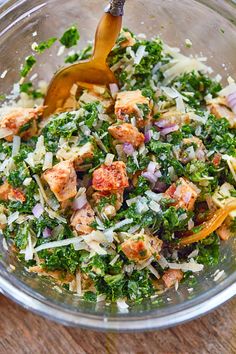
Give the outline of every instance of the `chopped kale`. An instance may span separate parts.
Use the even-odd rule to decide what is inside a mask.
[[[25,224],[22,225],[21,224],[19,228],[14,239],[16,247],[22,250],[26,248],[28,243],[29,225]]]
[[[138,165],[137,163],[134,159],[133,156],[129,156],[128,159],[126,167],[129,174],[134,174],[138,171],[143,170],[147,167],[150,161],[150,160],[148,157],[148,156],[138,154],[137,157]]]
[[[219,263],[220,253],[219,249],[220,243],[219,238],[216,233],[213,233],[212,235],[203,240],[197,244],[198,250],[199,248],[199,253],[196,259],[198,263],[206,265],[216,265]]]
[[[79,252],[74,250],[74,248],[71,244],[70,246],[64,247],[60,247],[55,249],[49,250],[44,250],[39,252],[39,257],[43,260],[42,267],[46,269],[51,271],[58,270],[67,271],[74,274],[79,264],[80,258]]]
[[[25,63],[21,71],[21,75],[22,77],[26,77],[29,72],[30,72],[34,65],[35,65],[36,61],[35,57],[31,55],[26,58]]]
[[[90,291],[86,291],[83,296],[83,298],[85,301],[92,302],[96,302],[97,298],[97,296],[94,292]]]
[[[7,178],[8,182],[15,188],[20,187],[23,185],[23,180],[24,182],[25,178],[30,177],[30,174],[27,165],[23,162],[21,166],[17,169],[10,172],[9,176]]]
[[[85,60],[91,57],[92,53],[92,45],[89,44],[86,48],[80,51],[70,55],[65,58],[65,63],[71,63],[71,64],[77,61],[84,60]]]
[[[100,213],[104,207],[108,205],[112,205],[114,206],[117,200],[117,196],[114,194],[109,195],[111,196],[101,198],[97,207]]]
[[[48,49],[56,42],[57,38],[56,37],[52,37],[47,40],[40,43],[36,46],[35,51],[39,53],[43,53],[46,49]]]
[[[33,87],[33,84],[30,82],[26,83],[24,83],[20,85],[20,92],[22,92],[26,93],[31,97],[34,99],[41,98],[44,96],[39,90],[35,90]]]
[[[66,47],[67,48],[71,48],[73,46],[77,45],[77,43],[80,38],[79,32],[75,26],[72,26],[72,27],[65,31],[65,32],[61,38],[60,39],[60,43]]]
[[[182,95],[188,98],[188,104],[192,107],[196,109],[200,108],[204,102],[204,98],[207,94],[211,94],[214,98],[222,88],[220,84],[212,80],[207,76],[199,72],[193,72],[189,73],[186,73],[176,79],[173,83],[177,90],[182,93]]]
[[[236,133],[236,129],[231,129],[228,122],[225,118],[217,119],[214,115],[210,115],[203,129],[200,137],[203,141],[204,144],[208,150],[236,156],[236,138],[235,140]]]

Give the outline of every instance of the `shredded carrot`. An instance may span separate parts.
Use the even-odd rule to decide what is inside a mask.
[[[224,221],[231,211],[236,210],[236,201],[235,201],[223,207],[222,208],[217,210],[213,216],[209,221],[207,221],[200,225],[202,230],[198,232],[189,236],[185,237],[180,240],[180,245],[186,245],[197,242],[204,239],[221,226]]]

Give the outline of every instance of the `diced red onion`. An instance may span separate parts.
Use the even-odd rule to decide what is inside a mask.
[[[82,195],[75,199],[73,202],[72,206],[73,210],[77,210],[81,209],[86,205],[87,201],[86,194],[82,194]]]
[[[161,192],[161,193],[166,191],[167,187],[168,186],[164,183],[166,182],[158,181],[157,181],[153,189],[153,190],[157,192]]]
[[[119,88],[117,84],[116,83],[113,83],[109,84],[110,91],[113,98],[114,98],[114,97],[119,90]]]
[[[149,131],[145,132],[144,137],[145,135],[145,141],[144,142],[146,143],[150,141],[152,136],[152,131],[151,130],[147,130]]]
[[[227,100],[230,107],[235,114],[236,114],[236,91],[232,93],[227,96]]]
[[[131,156],[134,152],[134,148],[132,144],[128,143],[124,143],[123,146],[123,150],[126,155]]]
[[[154,123],[154,125],[155,125],[160,128],[164,128],[170,126],[170,122],[168,120],[164,119],[160,119],[160,120]]]
[[[143,171],[142,176],[147,179],[152,183],[156,183],[157,179],[157,178],[154,174],[147,171],[148,172],[144,172]]]
[[[154,174],[156,169],[157,165],[155,162],[151,161],[150,162],[147,168],[147,171],[151,173],[152,174]]]
[[[205,154],[203,150],[199,149],[196,151],[196,155],[199,160],[203,160],[205,156]]]
[[[51,236],[52,232],[53,231],[49,228],[47,226],[43,231],[42,235],[43,233],[43,238],[47,238]]]
[[[37,204],[36,204],[32,210],[33,215],[37,218],[38,218],[43,214],[44,210],[43,206],[39,203]]]
[[[159,170],[155,172],[154,175],[158,178],[160,178],[162,175],[160,171]]]
[[[179,128],[180,127],[176,124],[173,125],[165,128],[160,131],[160,134],[164,136],[170,133],[178,130]]]

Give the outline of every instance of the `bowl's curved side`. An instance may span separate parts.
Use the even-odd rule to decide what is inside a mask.
[[[31,291],[26,287],[22,287],[22,284],[15,279],[11,280],[7,279],[6,275],[0,275],[0,288],[2,293],[28,310],[30,310],[46,318],[68,326],[77,326],[90,329],[105,331],[117,331],[121,332],[138,331],[150,331],[156,329],[163,329],[192,320],[200,316],[209,312],[227,301],[236,294],[236,275],[227,280],[226,284],[220,284],[210,292],[202,295],[195,299],[186,302],[184,308],[171,312],[167,310],[164,316],[159,316],[158,311],[148,313],[144,315],[139,315],[131,317],[127,316],[112,317],[106,316],[99,316],[79,313],[67,310],[58,305],[37,296],[32,295]]]

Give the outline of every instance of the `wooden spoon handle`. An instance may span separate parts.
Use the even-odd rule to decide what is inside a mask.
[[[93,57],[94,61],[99,65],[104,65],[107,57],[111,50],[114,46],[121,29],[122,22],[123,8],[125,0],[111,0],[109,8],[105,10],[107,12],[103,16],[97,28],[95,39],[95,43]]]

